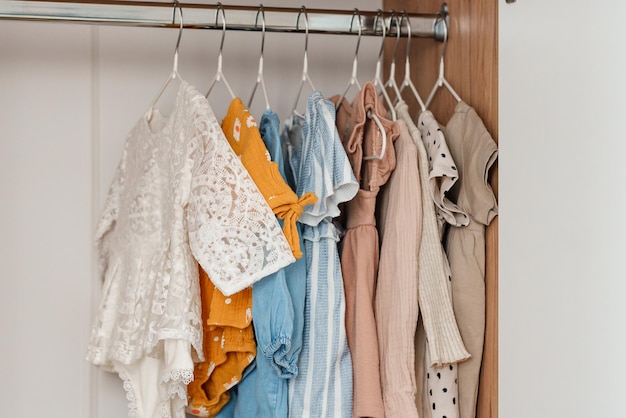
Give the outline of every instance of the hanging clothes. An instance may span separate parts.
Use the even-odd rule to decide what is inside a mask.
[[[276,370],[282,378],[293,378],[298,372],[298,363],[303,341],[305,294],[306,296],[306,258],[302,257],[284,268],[286,283],[291,299],[291,304],[293,308],[293,321],[290,348],[284,353],[280,353],[283,357],[283,364]],[[291,166],[285,164],[284,154],[282,149],[283,145],[280,135],[280,122],[277,114],[268,109],[262,116],[259,129],[263,140],[269,152],[271,160],[277,164],[281,176],[293,190],[297,189],[295,183],[289,183],[287,173],[291,173]],[[301,224],[299,220],[295,223],[299,239],[301,252],[305,252]]]
[[[304,304],[306,280],[306,262],[304,258],[299,258],[295,262],[273,275],[256,284],[253,290],[253,313],[258,346],[261,354],[256,361],[256,368],[245,379],[251,379],[250,383],[240,388],[238,402],[246,402],[245,410],[249,415],[261,418],[279,418],[288,416],[288,380],[296,376],[298,372],[297,362],[302,343],[302,336],[304,320]],[[259,132],[269,153],[269,157],[277,167],[284,182],[284,169],[280,139],[280,124],[277,114],[267,109],[262,116]],[[292,277],[290,273],[297,264],[304,268],[304,275]],[[304,245],[301,239],[300,227],[296,223],[295,227],[300,243],[299,249],[304,252]],[[317,199],[311,193],[307,202],[314,203]],[[250,393],[249,388],[254,388],[254,392]],[[302,205],[298,210],[301,214]]]
[[[460,418],[475,418],[478,389],[483,349],[485,326],[485,228],[497,214],[497,201],[488,182],[488,174],[498,155],[497,146],[475,110],[463,102],[459,102],[447,126],[442,128],[459,173],[459,182],[449,191],[449,196],[463,210],[468,214],[470,220],[467,226],[449,228],[446,239],[446,248],[453,277],[452,283],[454,307],[463,340],[472,356],[470,360],[458,365]]]
[[[400,118],[406,123],[418,153],[418,165],[422,195],[422,238],[420,244],[418,263],[419,296],[420,318],[415,344],[416,394],[415,402],[420,418],[429,417],[431,407],[429,399],[422,399],[422,394],[426,393],[427,383],[421,378],[427,374],[424,369],[424,342],[427,336],[431,366],[440,366],[465,360],[470,356],[465,348],[457,326],[451,296],[448,290],[449,275],[447,274],[445,256],[440,238],[435,207],[430,191],[429,162],[427,153],[419,131],[408,112],[408,106],[402,101],[395,106]],[[424,332],[420,341],[419,327],[423,327]]]
[[[468,215],[447,197],[447,193],[456,183],[459,177],[457,168],[447,145],[445,137],[439,125],[430,111],[426,110],[419,115],[417,126],[428,157],[429,164],[430,194],[434,203],[439,224],[439,241],[443,239],[444,228],[447,224],[458,227],[466,226],[469,221]],[[419,351],[426,375],[417,375],[425,382],[424,391],[421,395],[426,408],[422,415],[439,418],[459,418],[457,363],[439,366],[431,364],[430,354],[424,330],[421,325],[418,330],[420,345]],[[447,290],[453,299],[452,282],[454,278],[451,273],[447,257],[444,253],[444,272],[448,275]]]
[[[375,218],[376,202],[380,187],[384,185],[395,168],[396,160],[393,142],[398,137],[398,129],[395,123],[385,118],[386,110],[378,98],[376,87],[368,81],[356,96],[351,106],[344,98],[337,111],[337,127],[343,145],[360,187],[355,197],[344,205],[341,223],[345,229],[340,259],[346,299],[346,331],[352,359],[354,380],[353,417],[384,417],[384,409],[380,379],[379,353],[374,304],[379,255],[379,239]],[[385,130],[385,139],[374,121],[367,116],[368,111],[377,116]],[[383,148],[383,140],[387,141],[385,153],[381,159],[364,160],[365,156],[380,155]],[[341,97],[335,96],[330,99],[335,104]]]
[[[197,261],[225,289],[235,291],[283,267],[293,260],[290,248],[275,218],[241,163],[225,140],[206,98],[186,82],[181,81],[173,111],[167,119],[155,110],[150,121],[144,116],[130,132],[96,231],[96,239],[104,282],[101,301],[88,348],[87,359],[93,363],[117,371],[122,378],[129,402],[129,416],[183,418],[187,395],[187,385],[193,378],[192,348],[199,359],[203,358]],[[224,237],[240,238],[225,246]]]
[[[273,158],[276,158],[280,171],[292,189],[297,190],[295,173],[299,170],[300,162],[298,150],[301,146],[302,132],[302,125],[298,123],[292,125],[290,130],[284,129],[278,140],[274,140],[274,131],[279,131],[279,122],[277,114],[265,112],[261,125],[261,130],[265,133],[263,137]],[[307,277],[307,259],[303,233],[304,225],[298,220],[297,225],[304,257],[286,267],[285,272],[294,310],[294,333],[292,337],[292,349],[286,356],[299,365],[303,360],[302,352],[304,344],[306,299],[308,282]],[[296,395],[293,380],[300,371],[300,366],[288,383],[288,406],[294,404]]]
[[[410,117],[406,103],[400,102],[395,106],[400,118],[404,120],[417,147],[420,179],[423,192],[422,197],[423,214],[422,237],[419,254],[419,295],[420,311],[426,333],[431,356],[431,364],[442,365],[462,361],[470,357],[465,348],[458,329],[452,305],[452,301],[447,289],[448,277],[445,273],[444,264],[444,255],[438,232],[438,228],[434,204],[428,193],[430,180],[429,175],[428,157],[418,129]]]
[[[399,135],[394,144],[397,162],[396,167],[386,185],[382,187],[379,201],[378,224],[381,243],[379,268],[377,282],[375,304],[375,312],[380,360],[380,371],[384,405],[386,418],[423,418],[418,413],[416,405],[416,390],[414,341],[418,319],[418,260],[422,231],[422,192],[419,175],[417,149],[403,120],[397,120]]]
[[[289,363],[285,356],[291,349],[291,339],[294,323],[294,310],[285,277],[285,271],[282,269],[256,283],[252,290],[252,314],[257,344],[257,356],[254,367],[246,376],[246,384],[241,386],[238,391],[237,402],[241,404],[239,408],[251,417],[287,416],[288,385],[285,379],[294,375],[297,369],[296,363]],[[297,229],[295,222],[305,206],[317,200],[314,194],[306,193],[300,200],[284,181],[280,174],[278,164],[271,161],[271,157],[263,142],[255,120],[245,107],[239,98],[232,101],[222,126],[236,154],[241,155],[242,161],[261,190],[275,213],[286,220],[284,227],[296,258],[302,257]]]
[[[289,417],[352,417],[352,364],[345,333],[345,299],[337,246],[340,234],[332,220],[340,214],[338,204],[351,200],[357,192],[358,186],[335,126],[335,106],[316,91],[309,96],[304,117],[293,114],[286,123],[283,138],[289,142],[290,158],[293,165],[298,197],[312,191],[319,198],[315,204],[307,206],[300,218],[303,228],[307,266],[307,282],[305,308],[303,346],[300,355],[298,376],[290,380]]]
[[[284,273],[280,270],[258,282],[256,289],[248,288],[228,297],[213,289],[215,303],[206,305],[203,311],[209,336],[204,345],[213,351],[205,354],[207,361],[196,365],[194,382],[189,385],[190,403],[186,412],[201,416],[213,416],[222,409],[230,397],[227,391],[240,382],[244,371],[251,363],[257,354],[256,345],[260,342],[261,355],[272,357],[273,353],[285,351],[281,344],[290,345],[282,333],[291,334],[292,315],[291,301],[285,283],[283,292],[276,286],[280,281],[284,282]],[[283,226],[294,255],[301,255],[298,237],[292,237],[295,227],[292,212],[303,211],[296,205],[298,198],[288,186],[273,174],[278,168],[269,161],[256,123],[239,98],[232,101],[222,125],[222,130],[236,154],[241,156],[241,160],[274,212],[279,212],[293,224],[289,227]],[[273,316],[263,312],[257,312],[258,320],[254,322],[255,334],[252,329],[252,319],[255,314],[255,306],[273,306],[286,310]],[[280,321],[286,329],[281,329],[278,335],[268,335],[263,324]],[[261,397],[241,396],[240,400],[256,401],[260,406],[266,405]],[[210,285],[201,276],[201,285]],[[255,293],[261,298],[253,304]],[[268,304],[267,300],[272,300],[274,304]],[[315,199],[309,195],[305,199]],[[249,371],[248,375],[259,367]]]

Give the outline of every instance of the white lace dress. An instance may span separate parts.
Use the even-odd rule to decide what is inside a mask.
[[[184,417],[184,406],[187,401],[186,386],[193,377],[192,346],[197,359],[202,358],[202,336],[197,261],[221,291],[228,296],[295,261],[291,250],[274,215],[227,141],[205,97],[184,81],[180,85],[173,113],[167,118],[155,111],[150,124],[144,116],[129,133],[96,233],[96,240],[104,282],[99,310],[93,326],[87,357],[92,363],[118,372],[123,381],[129,402],[129,417],[148,418]]]

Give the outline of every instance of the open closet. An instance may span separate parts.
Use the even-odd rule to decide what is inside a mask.
[[[7,417],[33,416],[44,399],[47,416],[69,418],[107,418],[127,415],[127,401],[119,378],[84,361],[102,292],[99,271],[99,254],[92,245],[110,187],[134,123],[145,114],[149,120],[176,108],[176,92],[181,79],[198,89],[197,101],[205,97],[219,122],[232,110],[229,104],[237,95],[260,123],[263,112],[271,107],[280,118],[280,131],[286,118],[304,112],[310,92],[319,89],[326,98],[349,99],[369,80],[382,104],[385,100],[383,92],[390,92],[390,113],[395,113],[392,91],[399,86],[414,121],[423,106],[409,88],[414,87],[442,127],[450,120],[460,98],[476,110],[496,144],[498,136],[498,2],[450,0],[444,5],[433,0],[407,2],[398,0],[335,2],[329,0],[299,7],[284,0],[262,6],[245,1],[225,5],[135,2],[44,1],[0,3],[0,121],[2,180],[10,201],[3,207],[2,242],[8,281],[1,286],[2,332],[7,335],[1,367],[18,382],[0,384],[0,393],[7,394]],[[496,215],[485,231],[485,331],[476,418],[498,418],[498,219]],[[499,174],[495,162],[486,174],[497,199]],[[29,389],[33,375],[47,389],[33,400]],[[366,113],[374,128],[385,132],[383,115]],[[364,159],[383,160],[384,147]],[[451,88],[433,89],[442,75]],[[238,118],[233,127],[238,142],[242,126]],[[225,286],[220,289],[227,297],[236,291]],[[248,129],[257,122],[247,119]],[[297,196],[307,205],[306,196]]]
[[[498,8],[503,7],[499,1],[480,0],[474,1],[451,0],[446,2],[451,13],[449,41],[447,48],[445,73],[446,77],[464,100],[477,110],[494,140],[498,140]],[[498,417],[498,216],[487,227],[486,268],[486,325],[485,344],[479,391],[478,417]],[[437,61],[440,51],[437,44],[420,39],[416,39],[412,48],[412,78],[421,93],[428,91],[438,76],[438,68],[430,63]],[[431,108],[436,118],[443,123],[449,119],[454,110],[455,103],[453,95],[445,93],[436,96]],[[440,5],[437,1],[429,0],[408,3],[400,0],[384,0],[384,9],[397,9],[404,8],[408,11],[422,13]],[[496,163],[488,175],[494,191],[498,197],[498,168]],[[398,66],[399,78],[404,72],[404,68]]]

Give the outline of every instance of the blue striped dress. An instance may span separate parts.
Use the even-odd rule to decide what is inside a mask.
[[[335,127],[335,108],[333,103],[323,98],[316,90],[308,99],[304,118],[294,115],[286,122],[283,139],[287,141],[290,162],[296,184],[296,193],[300,196],[312,191],[319,198],[315,204],[307,206],[299,219],[303,226],[307,273],[303,344],[298,363],[299,372],[289,383],[289,417],[308,418],[352,418],[352,365],[345,332],[345,299],[337,246],[340,234],[333,222],[340,212],[338,205],[353,198],[359,187]]]

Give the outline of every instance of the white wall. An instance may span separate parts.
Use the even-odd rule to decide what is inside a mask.
[[[173,50],[177,34],[175,30],[0,21],[0,376],[0,417],[18,418],[44,414],[50,418],[109,418],[126,416],[126,402],[118,377],[95,370],[83,360],[99,287],[92,261],[92,232],[128,132],[145,111],[171,70]],[[267,33],[265,49],[265,74],[272,106],[283,119],[292,109],[301,71],[304,36]],[[310,74],[317,88],[328,96],[342,92],[350,76],[356,37],[309,35]],[[256,78],[260,33],[227,32],[224,49],[224,71],[235,92],[247,101]],[[202,91],[207,89],[216,69],[216,58],[221,32],[188,30],[183,33],[179,73]],[[361,44],[360,81],[373,77],[380,39],[364,37]],[[322,0],[309,7],[375,10],[382,6],[379,0],[333,2]],[[218,86],[209,98],[218,117],[224,115],[230,99],[223,86]],[[168,111],[175,88],[170,88],[158,105]],[[252,112],[259,115],[264,105],[259,91]],[[265,2],[265,6],[294,6],[288,0]],[[251,2],[232,1],[228,4],[243,4]]]
[[[626,3],[606,0],[593,2],[560,0],[544,1],[519,0],[514,5],[500,4],[500,99],[499,141],[500,153],[500,418],[583,417],[625,417],[624,402],[626,366],[626,243],[626,198],[622,185],[626,178],[626,136],[624,132],[626,85],[626,56],[624,52]]]
[[[0,393],[1,415],[8,417],[28,417],[37,411],[51,411],[51,417],[84,417],[88,392],[86,367],[83,363],[89,319],[93,278],[91,264],[91,113],[90,28],[40,25],[37,31],[14,22],[0,22],[0,242]]]

